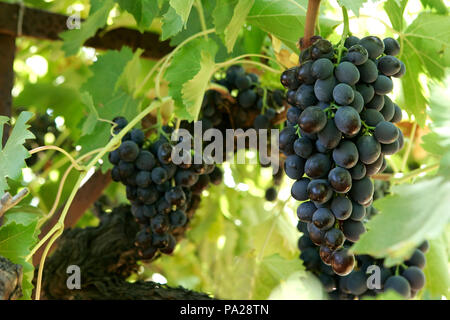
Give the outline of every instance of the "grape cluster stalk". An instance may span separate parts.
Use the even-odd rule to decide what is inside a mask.
[[[402,120],[401,108],[388,97],[393,88],[393,77],[402,77],[406,72],[404,63],[395,57],[400,51],[400,44],[393,38],[381,39],[375,36],[368,36],[361,39],[351,36],[342,41],[342,46],[334,46],[327,40],[317,37],[312,46],[302,52],[300,56],[300,65],[284,71],[281,77],[281,82],[287,90],[287,101],[292,106],[287,113],[287,125],[280,135],[279,147],[286,156],[284,167],[286,175],[295,180],[291,189],[292,198],[302,202],[297,209],[298,219],[306,224],[304,232],[315,245],[320,247],[319,252],[321,260],[337,274],[343,276],[348,275],[355,266],[355,256],[350,253],[346,243],[355,243],[366,230],[363,222],[367,209],[373,201],[374,187],[371,176],[384,171],[387,166],[385,156],[398,152],[404,145],[403,133],[395,124]]]
[[[114,166],[111,172],[112,179],[125,185],[127,198],[131,203],[131,211],[140,228],[135,240],[139,256],[144,260],[149,260],[155,257],[158,253],[171,254],[175,249],[177,235],[181,234],[201,202],[201,193],[212,184],[220,184],[222,180],[222,171],[212,163],[193,164],[193,159],[187,159],[177,166],[172,160],[172,144],[162,133],[156,141],[147,141],[143,131],[139,129],[133,129],[123,137],[120,147],[109,153],[109,160]],[[112,120],[116,124],[114,131],[117,135],[127,124],[127,120],[121,116]],[[167,134],[171,134],[174,128],[164,127]]]
[[[378,259],[369,255],[357,255],[355,258],[355,269],[351,271],[348,275],[342,276],[337,275],[330,266],[321,261],[320,250],[312,241],[307,232],[307,223],[299,221],[298,230],[303,233],[298,242],[298,247],[301,251],[300,259],[303,261],[306,269],[316,275],[329,295],[329,299],[347,300],[360,299],[368,297],[375,297],[379,294],[386,291],[393,290],[401,296],[406,299],[414,298],[417,294],[425,285],[426,279],[423,270],[426,264],[425,253],[429,250],[429,245],[428,241],[424,241],[419,247],[415,249],[409,259],[400,264],[390,267],[384,267],[384,259]],[[375,186],[375,198],[382,198],[388,193],[389,183],[382,181],[376,181]],[[373,274],[373,266],[377,266],[380,271],[380,288],[371,288],[368,284],[369,277]],[[365,220],[369,220],[373,215],[377,214],[376,209],[372,206],[368,206]],[[345,245],[352,245],[349,241]]]

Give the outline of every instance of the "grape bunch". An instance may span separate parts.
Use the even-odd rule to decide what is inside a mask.
[[[377,259],[368,255],[357,255],[355,258],[355,269],[351,271],[348,275],[342,276],[336,274],[330,266],[325,264],[321,259],[320,254],[320,249],[312,242],[307,233],[299,238],[298,246],[301,251],[300,259],[304,262],[306,270],[310,271],[316,275],[329,295],[330,299],[346,300],[374,296],[378,294],[389,290],[393,290],[406,299],[413,298],[425,285],[425,276],[422,269],[425,267],[426,261],[425,254],[429,248],[428,241],[424,242],[415,250],[410,258],[401,264],[388,268],[384,266],[384,259]],[[378,266],[380,271],[380,289],[369,289],[367,281],[372,272],[369,266]],[[346,243],[343,247],[349,247],[352,243]]]
[[[424,241],[419,247],[415,249],[412,255],[409,259],[398,265],[388,268],[384,267],[384,259],[377,259],[368,255],[357,255],[355,258],[355,269],[345,276],[340,276],[334,273],[333,269],[322,261],[320,255],[320,250],[311,240],[307,231],[307,223],[299,221],[298,230],[304,234],[299,238],[298,247],[301,252],[300,257],[304,264],[307,270],[312,272],[318,277],[331,299],[350,299],[361,298],[369,296],[375,296],[380,293],[391,289],[395,291],[406,299],[412,298],[425,286],[425,276],[422,270],[425,266],[426,262],[425,253],[429,250],[429,245],[428,241]],[[367,285],[367,280],[373,271],[366,269],[374,265],[380,267],[380,289],[369,289]],[[381,198],[388,194],[389,186],[389,182],[377,180],[375,182],[374,200]],[[367,213],[363,221],[366,222],[378,212],[375,208],[371,205],[366,208]],[[351,246],[351,242],[346,240],[343,245],[346,250]]]
[[[25,146],[28,150],[36,148],[40,146],[46,145],[46,135],[51,134],[56,140],[60,135],[61,133],[58,129],[54,117],[49,115],[45,113],[41,114],[38,113],[30,122],[30,130],[34,135],[36,139],[30,139],[25,141]],[[43,155],[38,153],[35,153],[25,160],[28,167],[35,165]],[[64,143],[61,145],[62,147],[69,146],[73,143],[69,139],[65,139]],[[16,112],[18,114],[26,109],[19,108]]]
[[[246,129],[252,127],[256,129],[268,129],[272,128],[272,121],[283,108],[285,98],[284,91],[279,89],[272,90],[261,87],[258,75],[254,73],[247,73],[243,67],[239,65],[233,65],[228,68],[224,74],[217,74],[215,82],[227,89],[233,99],[226,99],[221,92],[214,90],[208,90],[205,94],[201,110],[201,119],[205,128],[210,128],[212,127],[222,129],[233,128],[239,128]]]
[[[138,253],[143,260],[151,260],[158,252],[171,255],[176,245],[177,237],[181,236],[188,222],[192,217],[201,200],[200,194],[209,187],[210,183],[219,184],[222,180],[222,171],[213,164],[191,164],[193,161],[185,161],[181,164],[175,165],[172,160],[172,145],[164,135],[160,135],[159,139],[153,142],[147,141],[143,131],[138,129],[133,129],[123,137],[120,147],[108,153],[109,160],[114,166],[111,172],[112,179],[125,185],[127,198],[131,203],[131,211],[141,229],[136,236],[135,243],[138,248]],[[115,124],[114,133],[120,132],[127,124],[127,120],[121,116],[112,120]],[[172,128],[165,127],[166,133],[172,133]]]
[[[335,47],[327,40],[318,38],[311,47],[301,53],[299,66],[286,70],[281,76],[281,82],[287,89],[287,101],[292,106],[287,112],[287,126],[280,134],[279,143],[281,151],[287,156],[284,167],[287,176],[295,181],[290,192],[295,200],[302,201],[297,210],[298,218],[306,224],[306,232],[313,243],[320,247],[320,256],[323,262],[330,265],[336,274],[347,275],[354,269],[355,258],[344,246],[345,242],[356,242],[365,231],[363,220],[366,214],[366,208],[373,202],[374,186],[370,176],[383,172],[387,165],[384,155],[392,155],[400,150],[404,143],[402,131],[394,124],[402,119],[401,109],[386,95],[393,90],[392,77],[402,77],[405,72],[405,64],[395,57],[400,51],[399,43],[393,38],[380,39],[374,35],[360,39],[351,35],[345,41],[345,47]]]

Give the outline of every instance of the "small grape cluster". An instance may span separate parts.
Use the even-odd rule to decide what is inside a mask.
[[[53,134],[55,139],[56,139],[60,136],[60,132],[57,127],[54,117],[47,114],[41,114],[37,113],[35,117],[33,117],[30,123],[30,130],[34,135],[36,139],[30,139],[25,141],[25,146],[28,150],[42,146],[46,145],[46,134]],[[28,166],[30,167],[34,165],[38,162],[40,155],[39,153],[35,153],[25,160]],[[70,139],[66,139],[62,146],[71,145],[72,141]],[[26,110],[24,109],[20,109],[16,112],[19,113]]]
[[[361,298],[369,296],[375,296],[379,293],[392,289],[402,296],[407,299],[412,298],[425,286],[425,276],[422,270],[425,266],[426,262],[425,254],[429,248],[429,244],[426,240],[415,250],[410,258],[401,264],[388,268],[384,267],[384,259],[377,259],[368,255],[358,255],[355,257],[357,266],[352,272],[345,276],[340,276],[334,273],[333,269],[322,261],[320,255],[320,250],[311,240],[307,231],[307,223],[300,221],[297,228],[303,233],[298,242],[298,247],[301,252],[300,257],[304,264],[307,270],[312,272],[318,277],[331,299],[350,299]],[[368,267],[376,265],[380,268],[380,289],[368,289],[367,280],[372,272]],[[385,181],[375,180],[375,186],[374,199],[382,198],[388,193],[389,183]],[[370,220],[370,218],[379,212],[371,205],[366,208],[367,212],[364,221]],[[347,251],[351,245],[351,242],[345,240],[344,245]]]
[[[384,266],[384,259],[377,259],[368,255],[357,255],[355,258],[355,269],[351,271],[348,275],[342,276],[336,274],[330,266],[325,264],[321,259],[319,249],[311,240],[306,232],[299,239],[298,246],[301,251],[300,258],[304,263],[306,270],[310,271],[316,275],[329,295],[331,299],[345,300],[375,296],[380,293],[385,292],[391,289],[395,291],[406,299],[413,298],[425,285],[425,276],[422,270],[425,266],[426,262],[425,254],[429,247],[428,241],[425,241],[415,250],[410,258],[401,264],[388,268]],[[368,270],[369,266],[378,266],[380,269],[380,289],[369,289],[367,282],[368,278],[372,273],[373,267]],[[344,245],[346,251],[351,244],[347,241]],[[298,226],[303,230],[307,226]]]
[[[272,128],[272,121],[284,106],[285,95],[283,90],[276,89],[272,90],[261,87],[258,75],[254,73],[247,73],[243,67],[239,65],[233,65],[228,68],[222,78],[215,80],[216,83],[226,88],[235,100],[230,101],[225,99],[220,91],[212,90],[208,90],[205,94],[201,111],[201,118],[206,128],[212,127],[219,128],[233,128],[233,124],[237,128],[241,128],[245,129],[251,127],[258,129],[268,129]]]
[[[301,53],[299,66],[286,70],[281,76],[281,83],[288,89],[287,100],[292,106],[287,113],[287,126],[280,134],[279,145],[286,157],[284,168],[287,176],[296,180],[291,189],[292,197],[299,201],[309,201],[301,203],[297,210],[298,218],[307,224],[307,232],[312,242],[320,247],[320,256],[339,276],[351,273],[356,258],[343,247],[345,241],[356,242],[365,229],[362,221],[366,214],[366,209],[373,201],[374,187],[370,177],[383,171],[387,165],[384,155],[392,155],[400,150],[404,143],[402,132],[393,124],[400,121],[402,116],[401,109],[386,95],[393,90],[392,77],[401,77],[405,72],[405,65],[395,57],[400,51],[399,43],[393,38],[380,39],[374,35],[360,39],[351,35],[345,41],[345,46],[334,47],[328,40],[318,38],[311,47]]]
[[[112,179],[125,185],[127,198],[131,203],[131,212],[141,227],[135,241],[140,257],[145,260],[151,259],[159,252],[166,254],[171,254],[175,248],[177,236],[181,234],[197,208],[201,200],[200,194],[209,187],[210,183],[219,184],[222,180],[222,171],[213,164],[191,164],[193,161],[185,161],[181,164],[175,165],[172,160],[172,146],[169,141],[164,135],[160,135],[159,139],[151,143],[147,141],[143,131],[138,129],[133,129],[123,137],[120,147],[109,153],[109,160],[114,166],[111,171]],[[112,121],[117,125],[113,128],[116,135],[127,125],[127,120],[122,117],[117,117]],[[172,128],[165,127],[166,133],[172,133]]]
[[[225,132],[226,129],[270,129],[276,126],[274,123],[275,117],[283,111],[285,103],[285,94],[283,90],[278,89],[272,90],[261,86],[259,78],[257,74],[245,71],[243,67],[239,65],[232,65],[222,74],[217,74],[214,82],[226,88],[231,97],[216,90],[209,90],[205,93],[200,114],[203,130],[206,130],[213,127]],[[282,183],[283,175],[279,172],[273,175],[273,182],[271,187],[267,188],[265,195],[266,201],[275,201],[278,193],[277,187]]]

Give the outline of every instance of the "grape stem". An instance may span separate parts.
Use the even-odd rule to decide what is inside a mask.
[[[373,130],[376,128],[372,126],[368,126],[362,119],[361,122],[361,123],[364,128],[365,128],[366,132],[369,132],[369,130]]]
[[[342,53],[345,47],[344,48],[345,41],[348,35],[349,31],[349,20],[347,10],[344,6],[341,6],[342,10],[344,26],[342,36],[339,44],[338,49],[337,63],[340,63],[342,55]]]
[[[306,16],[306,21],[305,26],[304,35],[300,43],[301,48],[299,49],[303,50],[311,46],[312,45],[311,40],[311,39],[315,32],[315,28],[318,15],[319,14],[320,0],[309,0],[308,2],[308,6]]]

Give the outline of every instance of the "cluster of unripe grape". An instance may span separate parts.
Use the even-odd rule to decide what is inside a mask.
[[[402,119],[401,109],[386,95],[393,90],[392,77],[401,77],[405,72],[404,64],[394,56],[400,52],[400,47],[396,39],[388,38],[382,40],[372,35],[361,39],[351,35],[345,41],[345,47],[335,47],[327,40],[318,38],[313,45],[301,54],[299,66],[286,70],[281,77],[281,83],[288,89],[287,100],[292,106],[287,113],[287,126],[280,134],[280,148],[287,157],[284,164],[286,176],[296,180],[291,189],[292,197],[299,201],[307,201],[300,204],[297,211],[299,219],[307,224],[305,231],[313,243],[320,247],[320,257],[337,275],[348,275],[353,269],[356,259],[344,246],[345,241],[356,242],[365,231],[363,220],[366,214],[366,209],[373,202],[374,186],[370,177],[383,171],[388,166],[384,155],[392,155],[403,147],[403,133],[394,125]]]
[[[425,254],[428,250],[429,246],[428,241],[424,241],[413,253],[409,259],[398,265],[388,268],[384,266],[384,259],[377,259],[368,255],[356,255],[355,269],[345,276],[336,275],[331,266],[325,264],[321,259],[320,254],[320,250],[311,240],[307,231],[307,223],[299,221],[298,228],[304,234],[299,238],[298,247],[301,252],[300,257],[304,264],[306,269],[317,276],[331,299],[336,299],[345,300],[375,296],[380,293],[393,290],[406,299],[413,298],[424,286],[426,281],[424,272],[421,270],[425,267],[426,261]],[[369,288],[367,281],[373,272],[373,267],[368,270],[369,266],[379,266],[380,288]],[[375,193],[377,198],[383,197],[387,192],[389,186],[388,182],[376,181]],[[352,242],[346,241],[343,246],[349,248]],[[368,206],[368,212],[376,209],[371,206]],[[366,214],[366,220],[371,219]]]
[[[142,130],[133,129],[123,137],[120,147],[109,153],[109,160],[114,166],[111,171],[112,179],[125,185],[127,198],[131,203],[131,211],[140,228],[135,241],[140,257],[145,260],[152,259],[158,252],[171,255],[176,245],[176,236],[184,229],[198,207],[201,200],[201,193],[208,188],[210,184],[219,184],[222,180],[222,171],[213,164],[193,164],[193,160],[177,165],[172,162],[172,144],[163,134],[155,141],[151,142],[147,140]],[[121,116],[112,120],[116,125],[114,129],[115,134],[119,133],[127,124],[127,120]],[[170,134],[173,129],[165,127],[166,134]]]

